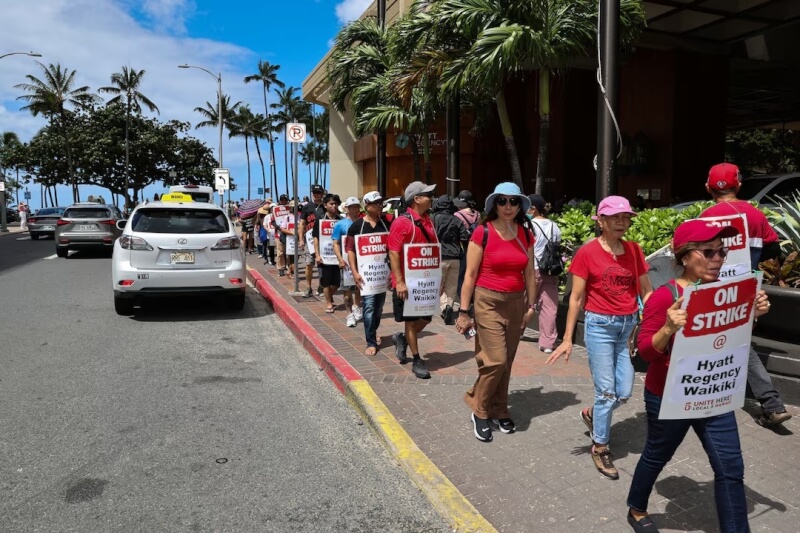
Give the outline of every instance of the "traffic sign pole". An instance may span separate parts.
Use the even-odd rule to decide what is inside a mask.
[[[288,123],[286,126],[286,140],[292,144],[293,172],[294,177],[293,184],[294,207],[295,235],[295,295],[299,295],[299,257],[298,252],[300,245],[299,226],[297,216],[299,204],[298,189],[298,144],[306,142],[306,125],[302,123]],[[307,251],[309,256],[311,251]]]
[[[0,232],[3,233],[9,232],[7,225],[7,208],[5,192],[5,181],[0,181],[0,194],[2,197],[2,202],[0,202],[0,209],[3,209],[0,213]]]

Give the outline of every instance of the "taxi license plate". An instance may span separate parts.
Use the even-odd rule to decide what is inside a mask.
[[[44,231],[50,231],[54,230],[54,226],[43,226],[41,229]]]
[[[190,252],[178,252],[174,253],[171,253],[171,264],[193,264],[195,261],[194,253]]]

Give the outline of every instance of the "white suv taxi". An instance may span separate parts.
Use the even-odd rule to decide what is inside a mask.
[[[240,240],[231,221],[220,207],[206,202],[194,202],[191,196],[179,192],[162,195],[161,201],[146,203],[136,207],[129,219],[116,222],[123,234],[115,241],[112,259],[112,276],[115,310],[120,315],[132,315],[134,303],[149,297],[202,294],[223,294],[230,309],[240,310],[244,307],[246,286],[246,259]]]

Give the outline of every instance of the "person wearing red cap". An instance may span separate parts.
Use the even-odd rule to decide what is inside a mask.
[[[705,210],[700,217],[716,217],[743,214],[747,222],[752,269],[757,269],[761,261],[779,255],[780,247],[777,235],[764,214],[748,202],[736,198],[741,186],[741,179],[739,169],[735,164],[723,163],[711,167],[705,188],[714,199],[715,205]],[[751,346],[748,368],[748,383],[754,395],[761,405],[762,412],[755,422],[764,427],[773,427],[779,425],[792,417],[787,412],[784,404],[769,375],[755,350]]]
[[[584,336],[595,393],[593,406],[581,410],[580,417],[589,429],[593,444],[590,455],[597,470],[608,479],[616,480],[620,476],[613,462],[609,445],[613,411],[632,396],[635,373],[630,359],[627,341],[638,320],[638,297],[645,302],[653,290],[647,273],[649,268],[639,244],[622,239],[636,214],[627,199],[619,196],[609,196],[600,202],[596,217],[602,232],[600,236],[581,246],[573,259],[569,271],[572,275],[572,289],[563,341],[547,360],[550,365],[563,355],[568,362],[572,347],[572,338],[580,308],[585,309]]]
[[[676,263],[683,271],[679,277],[654,291],[645,305],[638,339],[639,355],[649,363],[645,384],[644,396],[647,418],[647,438],[644,450],[635,469],[627,501],[629,509],[627,520],[636,532],[658,532],[647,512],[649,496],[660,473],[670,460],[690,429],[694,430],[707,453],[715,478],[714,484],[716,507],[720,530],[724,533],[749,531],[744,483],[744,467],[736,419],[733,411],[721,415],[683,420],[660,420],[659,415],[670,359],[670,352],[675,334],[687,323],[687,312],[681,309],[683,291],[690,284],[716,282],[728,252],[721,239],[737,235],[737,230],[731,226],[721,227],[700,219],[686,221],[677,227],[673,239],[673,247]],[[762,290],[757,294],[754,314],[757,318],[767,313],[770,305],[766,293]]]

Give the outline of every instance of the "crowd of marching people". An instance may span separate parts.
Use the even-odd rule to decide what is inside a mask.
[[[491,443],[494,431],[514,434],[516,427],[508,405],[509,382],[515,355],[526,326],[538,315],[538,347],[549,364],[570,359],[578,315],[584,313],[584,340],[594,388],[594,401],[580,410],[579,417],[590,431],[592,463],[606,479],[619,479],[610,446],[613,412],[633,396],[635,375],[632,356],[649,363],[644,387],[647,439],[629,488],[627,521],[636,532],[659,531],[647,513],[649,497],[657,478],[691,428],[698,435],[714,472],[716,508],[722,532],[749,532],[743,480],[744,465],[733,408],[720,415],[661,418],[673,343],[688,324],[683,292],[717,281],[731,249],[724,242],[740,233],[734,225],[717,223],[708,217],[742,217],[750,257],[737,266],[741,275],[758,268],[759,261],[778,254],[777,236],[762,213],[736,196],[742,181],[737,167],[726,162],[710,169],[705,187],[716,203],[697,219],[681,223],[673,234],[672,248],[677,274],[668,284],[653,289],[641,246],[624,238],[636,213],[626,198],[614,195],[601,200],[596,212],[597,236],[580,246],[568,267],[572,280],[565,330],[557,344],[558,279],[565,267],[561,249],[561,229],[548,215],[549,205],[541,195],[526,195],[513,183],[499,183],[480,207],[467,190],[454,197],[436,194],[436,186],[415,181],[405,188],[400,209],[386,209],[384,198],[376,191],[343,200],[314,184],[309,199],[296,207],[285,194],[260,208],[255,217],[241,220],[244,246],[276,269],[278,276],[302,276],[305,297],[313,297],[314,268],[319,274],[317,293],[324,298],[326,313],[336,313],[338,290],[342,290],[348,327],[364,326],[365,355],[374,356],[380,348],[378,332],[386,299],[391,298],[392,315],[399,328],[390,335],[399,364],[411,363],[411,372],[422,380],[430,377],[420,344],[420,335],[436,315],[474,343],[478,378],[465,394],[475,439]],[[778,426],[791,417],[752,347],[746,362],[747,381],[763,410],[756,422],[765,427]],[[754,319],[768,312],[770,304],[764,291],[758,291],[750,303]]]

